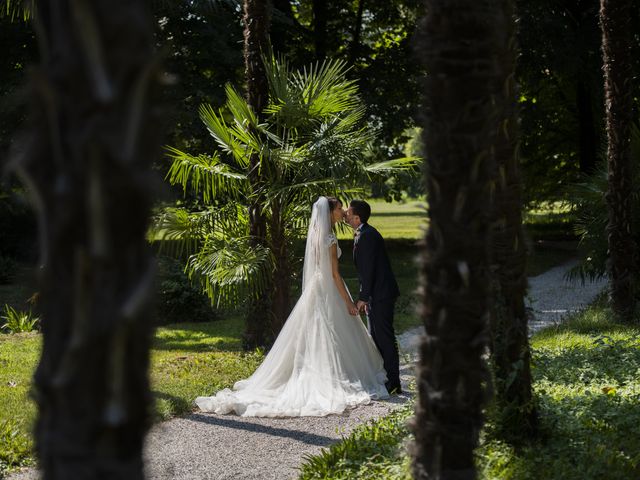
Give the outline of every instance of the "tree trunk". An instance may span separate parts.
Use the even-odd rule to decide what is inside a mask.
[[[524,300],[527,285],[526,272],[526,251],[522,221],[522,184],[519,170],[517,88],[515,77],[516,51],[516,35],[513,0],[502,0],[506,19],[510,19],[498,59],[503,69],[496,93],[496,101],[502,110],[498,125],[495,150],[497,170],[494,206],[496,228],[493,233],[493,270],[495,274],[492,316],[492,354],[494,370],[496,399],[498,406],[498,427],[502,437],[515,444],[534,436],[537,429],[537,416],[532,397],[531,377],[527,319]]]
[[[608,270],[612,308],[617,317],[629,323],[632,319],[633,309],[632,268],[635,251],[631,227],[631,178],[630,131],[633,101],[632,96],[632,76],[630,52],[631,48],[631,34],[632,2],[628,0],[601,0],[600,18],[605,84],[606,129],[608,144],[607,154],[608,168],[608,191],[606,195],[609,217],[607,229],[609,251]]]
[[[312,4],[313,14],[313,31],[314,43],[316,58],[320,63],[325,59],[327,51],[327,44],[326,40],[327,36],[327,7],[326,0],[313,0]]]
[[[37,1],[37,29],[42,61],[32,77],[33,94],[32,135],[16,167],[34,199],[39,218],[41,255],[40,304],[42,317],[43,349],[34,380],[34,394],[39,410],[35,434],[37,454],[45,479],[143,478],[142,448],[152,402],[147,374],[152,326],[147,306],[153,282],[152,257],[145,237],[150,213],[150,164],[158,146],[156,117],[149,108],[148,89],[157,72],[153,59],[153,28],[144,2],[118,0],[70,1]]]
[[[579,167],[581,172],[585,174],[591,174],[595,169],[597,161],[598,139],[598,135],[595,126],[595,122],[592,104],[592,97],[588,86],[584,80],[578,78],[576,88],[576,104],[578,116],[579,138]]]
[[[279,204],[273,204],[270,229],[271,235],[271,246],[275,259],[275,271],[273,279],[273,287],[271,297],[272,312],[271,325],[271,339],[275,340],[283,326],[290,313],[291,295],[290,291],[291,273],[291,267],[289,263],[289,253],[285,229],[283,223],[281,208]]]
[[[354,27],[354,31],[351,45],[349,54],[350,58],[350,63],[353,64],[357,61],[358,56],[360,52],[361,35],[364,7],[365,0],[358,0],[358,8],[355,22]]]
[[[260,116],[268,101],[268,83],[262,58],[262,54],[267,52],[270,17],[270,5],[268,0],[244,0],[244,47],[245,73],[247,85],[247,101],[255,113]],[[263,182],[260,172],[260,160],[258,155],[253,155],[250,160],[249,180],[251,184],[253,199],[249,209],[250,234],[253,245],[267,246],[267,221],[262,209],[264,202],[262,194],[263,188]],[[269,303],[269,297],[266,293],[262,297],[250,300],[247,316],[243,343],[244,349],[251,350],[260,346],[265,346],[267,342],[267,332],[270,308]]]
[[[485,395],[483,384],[489,379],[482,357],[488,345],[488,317],[490,226],[490,191],[495,169],[493,146],[500,112],[494,102],[494,94],[502,78],[503,67],[495,58],[503,47],[507,19],[499,4],[462,0],[426,0],[427,11],[422,38],[422,54],[425,58],[426,76],[424,139],[426,163],[426,188],[429,201],[429,227],[426,234],[421,274],[424,291],[421,314],[427,332],[421,345],[418,377],[418,395],[413,431],[415,435],[413,474],[415,479],[474,479],[475,475],[473,454],[483,422],[482,411]]]

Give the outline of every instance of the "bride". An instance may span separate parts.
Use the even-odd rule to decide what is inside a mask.
[[[355,305],[338,271],[338,259],[341,253],[331,226],[344,218],[345,214],[340,201],[334,198],[320,197],[313,206],[306,245],[301,296],[264,361],[252,376],[235,384],[233,390],[225,389],[210,397],[199,397],[194,401],[202,411],[221,414],[234,413],[243,416],[274,417],[279,416],[321,416],[341,413],[347,408],[389,396],[385,387],[386,376],[381,356],[359,316]]]

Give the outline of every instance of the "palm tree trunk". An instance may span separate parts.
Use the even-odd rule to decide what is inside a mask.
[[[153,27],[143,1],[95,0],[91,2],[37,1],[37,29],[42,61],[32,77],[33,131],[16,168],[33,196],[39,218],[41,255],[40,304],[42,315],[43,349],[34,380],[35,397],[39,410],[36,431],[37,454],[46,479],[143,478],[142,447],[149,420],[151,397],[147,373],[152,325],[147,306],[153,282],[152,256],[145,237],[150,211],[150,164],[158,145],[156,126],[158,118],[150,112],[148,88],[157,74],[153,60]]]
[[[631,227],[631,177],[630,134],[633,101],[632,97],[631,40],[632,1],[628,0],[601,0],[600,17],[605,85],[606,128],[608,144],[607,156],[608,164],[608,191],[606,195],[609,218],[607,229],[609,252],[608,270],[612,308],[615,314],[621,319],[628,322],[632,321],[633,305],[632,267],[635,251]]]
[[[351,64],[354,64],[356,61],[360,52],[361,34],[365,0],[358,0],[358,8],[355,22],[354,27],[354,31],[351,46],[350,44],[349,59]]]
[[[488,376],[482,357],[488,345],[489,250],[490,246],[490,191],[496,165],[492,151],[500,112],[494,103],[494,94],[502,77],[502,67],[495,57],[503,46],[506,19],[500,5],[472,0],[426,0],[427,13],[422,37],[422,50],[428,75],[426,79],[424,141],[427,166],[426,184],[430,223],[426,236],[421,271],[423,288],[422,313],[426,334],[421,345],[418,378],[418,398],[413,429],[415,436],[413,474],[415,479],[475,479],[473,454],[483,422],[482,409],[485,397],[483,385]]]
[[[270,226],[271,240],[271,246],[275,259],[276,264],[273,279],[273,287],[271,297],[272,312],[271,327],[271,339],[275,339],[279,333],[290,313],[291,295],[290,291],[291,273],[291,267],[289,261],[289,252],[284,223],[283,222],[281,205],[277,202],[272,203],[272,213]]]
[[[268,101],[268,83],[262,57],[263,53],[267,53],[270,18],[270,2],[266,0],[244,0],[244,47],[245,73],[247,85],[247,101],[255,113],[260,116]],[[260,158],[254,154],[250,160],[249,179],[253,193],[253,199],[249,209],[249,233],[254,245],[267,246],[267,219],[262,210],[263,200],[263,181],[260,171]],[[269,303],[269,296],[265,294],[261,297],[250,301],[243,340],[244,349],[250,350],[260,346],[265,346],[267,342],[267,332],[270,308]]]
[[[326,41],[327,35],[327,5],[326,0],[312,0],[313,20],[313,34],[316,59],[321,62],[325,59],[327,51]]]
[[[496,101],[503,110],[498,125],[495,150],[496,154],[497,174],[494,201],[494,220],[492,269],[495,273],[494,301],[492,311],[492,356],[494,369],[496,398],[498,405],[498,425],[502,437],[513,443],[532,438],[537,430],[537,416],[532,397],[529,342],[527,319],[524,300],[527,285],[526,274],[526,251],[522,221],[522,184],[519,170],[517,88],[515,77],[516,51],[516,35],[513,0],[503,0],[505,17],[512,20],[508,23],[503,45],[498,58],[503,68],[500,88],[496,93]]]

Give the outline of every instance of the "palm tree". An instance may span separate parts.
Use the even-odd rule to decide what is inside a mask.
[[[289,304],[289,290],[295,258],[291,247],[293,242],[304,234],[311,206],[318,196],[332,194],[355,195],[370,178],[403,170],[415,165],[415,159],[400,159],[368,165],[367,149],[373,135],[364,123],[364,109],[357,94],[357,85],[346,77],[346,62],[329,61],[294,72],[286,62],[271,57],[265,60],[270,96],[261,119],[232,86],[226,86],[227,101],[224,109],[217,112],[208,104],[201,107],[200,116],[207,129],[220,147],[220,151],[207,155],[194,155],[171,148],[172,166],[168,174],[169,183],[191,189],[200,199],[205,208],[194,213],[180,208],[166,208],[156,223],[156,230],[188,256],[187,271],[217,305],[237,306],[247,299],[260,299],[273,293],[287,296],[282,303]],[[266,220],[265,244],[255,244],[251,229],[249,207],[258,209]],[[277,317],[284,312],[264,310],[260,318],[277,318],[269,326],[269,336],[274,339],[286,317]],[[256,191],[250,175],[256,168],[261,174],[260,190]],[[259,163],[255,166],[250,162],[256,157]]]
[[[147,373],[152,324],[147,307],[153,281],[152,259],[146,239],[151,200],[149,193],[151,158],[157,146],[156,119],[149,106],[149,89],[157,74],[157,62],[153,60],[154,30],[143,1],[97,0],[90,2],[36,2],[42,63],[32,76],[33,91],[32,132],[24,142],[24,153],[13,163],[33,197],[39,219],[41,255],[40,304],[42,315],[43,348],[34,381],[34,395],[39,408],[35,446],[46,479],[143,478],[142,449],[144,435],[148,427],[151,398]]]
[[[606,195],[609,217],[607,227],[609,253],[608,268],[612,308],[616,316],[629,323],[632,319],[634,306],[633,289],[633,268],[636,251],[632,235],[632,207],[631,203],[632,187],[631,181],[632,175],[630,151],[630,144],[633,102],[631,86],[632,82],[631,55],[631,34],[632,2],[628,0],[601,0],[600,18],[605,86],[606,127],[608,146],[607,152],[608,166],[608,191]]]
[[[427,169],[425,179],[429,208],[429,227],[426,233],[421,271],[423,289],[422,316],[426,331],[421,346],[417,383],[418,395],[413,431],[415,435],[413,475],[417,479],[474,479],[475,475],[473,454],[483,422],[482,411],[485,395],[483,384],[489,379],[482,357],[488,346],[489,269],[491,194],[495,168],[494,149],[496,128],[503,113],[495,103],[494,95],[503,80],[504,67],[497,59],[504,46],[508,18],[499,2],[477,2],[473,0],[427,0],[421,51],[426,66],[424,140]]]
[[[503,44],[498,58],[503,68],[501,81],[496,84],[500,87],[496,92],[496,100],[502,109],[497,131],[495,151],[497,167],[494,201],[494,223],[496,227],[493,233],[492,270],[495,274],[491,329],[492,339],[492,363],[494,368],[496,399],[498,406],[498,426],[502,437],[514,442],[532,437],[536,433],[537,419],[532,396],[527,317],[524,300],[527,285],[526,274],[526,251],[522,221],[522,186],[519,168],[518,139],[517,87],[515,79],[516,45],[516,33],[512,0],[502,0],[502,4],[507,22]]]

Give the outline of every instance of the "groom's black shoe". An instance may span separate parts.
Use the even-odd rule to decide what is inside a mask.
[[[402,394],[402,391],[401,386],[398,382],[398,384],[392,384],[391,382],[387,382],[386,381],[385,386],[387,390],[390,395],[397,395]]]

